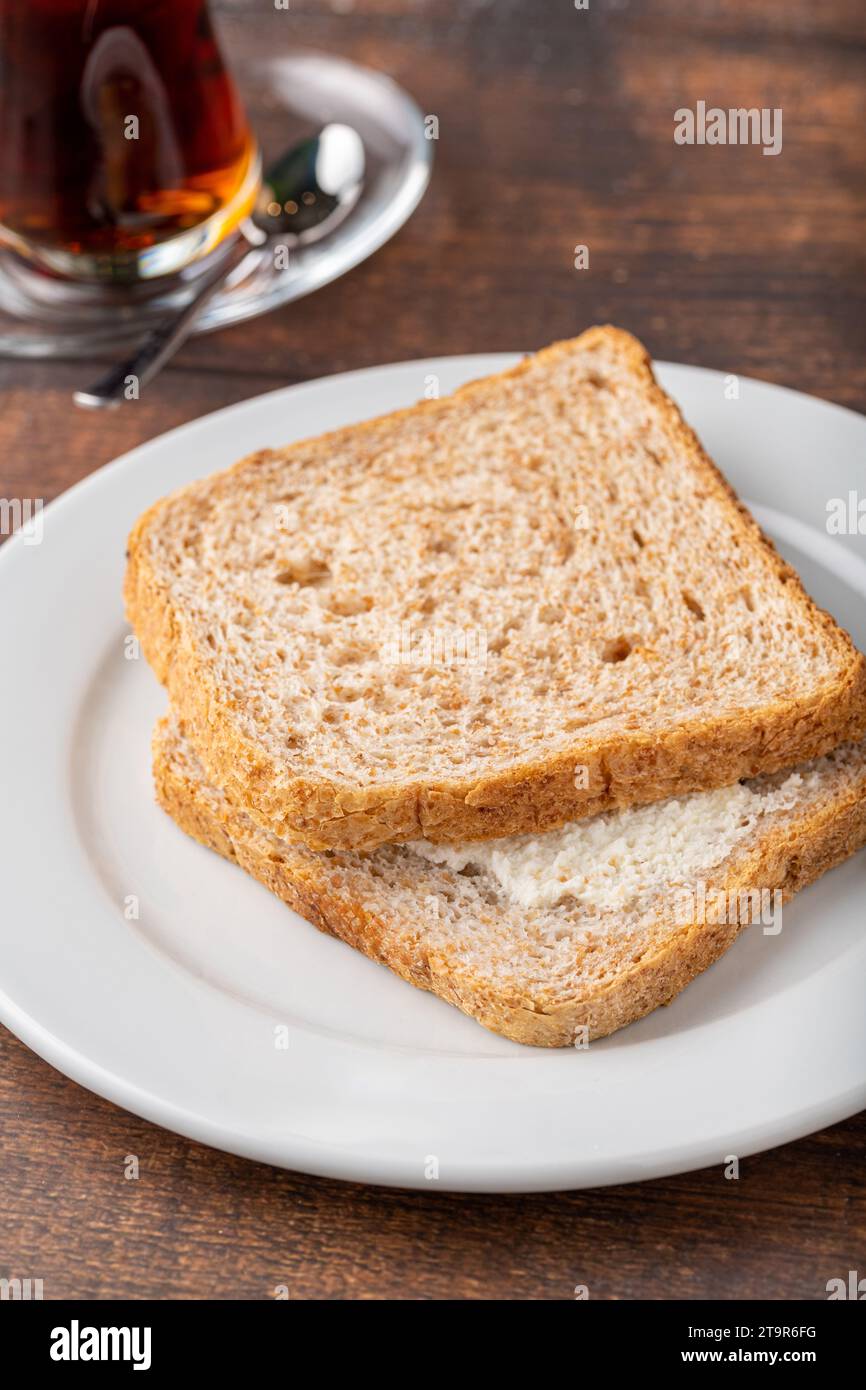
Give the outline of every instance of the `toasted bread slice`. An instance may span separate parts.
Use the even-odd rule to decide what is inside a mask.
[[[654,378],[642,345],[618,329],[596,328],[445,398],[283,449],[258,453],[225,472],[186,487],[149,509],[132,531],[125,594],[130,619],[212,779],[269,832],[317,848],[364,848],[416,838],[456,842],[543,830],[617,806],[644,803],[792,766],[866,733],[866,662],[828,614],[818,610],[706,456]]]
[[[559,1047],[610,1033],[669,1001],[728,948],[748,922],[752,931],[779,930],[777,890],[787,898],[866,842],[866,745],[848,745],[795,772],[579,822],[548,835],[461,846],[383,846],[373,852],[318,852],[279,840],[261,829],[212,785],[176,723],[170,718],[158,724],[154,742],[154,771],[158,800],[184,831],[245,869],[314,925],[363,951],[418,987],[432,991],[497,1033],[523,1043]]]

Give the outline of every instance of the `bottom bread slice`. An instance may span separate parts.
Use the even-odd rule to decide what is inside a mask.
[[[170,717],[159,722],[154,739],[154,775],[158,801],[186,833],[245,869],[312,924],[352,945],[422,989],[432,991],[495,1032],[522,1043],[556,1047],[604,1036],[668,1002],[727,949],[743,929],[779,934],[779,903],[866,843],[866,744],[849,745],[794,771],[646,807],[614,812],[543,835],[461,847],[386,845],[371,852],[315,851],[277,840],[232,806],[222,791],[210,784],[180,726]]]

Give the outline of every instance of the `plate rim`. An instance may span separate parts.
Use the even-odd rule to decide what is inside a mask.
[[[574,1161],[525,1158],[516,1162],[506,1159],[492,1169],[489,1161],[463,1160],[445,1180],[432,1183],[407,1173],[401,1163],[384,1156],[365,1155],[360,1164],[351,1155],[335,1157],[335,1149],[323,1160],[321,1146],[296,1135],[291,1137],[298,1159],[287,1163],[283,1145],[237,1131],[227,1131],[207,1116],[185,1110],[124,1080],[121,1076],[71,1050],[35,1020],[21,1012],[0,989],[0,1021],[40,1058],[87,1090],[126,1111],[192,1141],[249,1160],[324,1179],[412,1191],[436,1191],[500,1195],[581,1190],[637,1184],[691,1172],[722,1162],[722,1151],[729,1146],[729,1136],[720,1133],[712,1149],[708,1139],[674,1152],[658,1146],[617,1167],[600,1169],[585,1161],[576,1179]],[[802,1111],[791,1128],[781,1131],[770,1122],[737,1135],[737,1159],[746,1158],[794,1142],[847,1119],[866,1108],[866,1081]]]

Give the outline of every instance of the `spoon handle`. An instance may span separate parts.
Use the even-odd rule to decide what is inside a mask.
[[[232,250],[214,269],[202,276],[192,296],[178,312],[166,318],[147,334],[130,356],[111,367],[87,389],[75,391],[73,399],[78,406],[93,409],[115,406],[128,397],[130,386],[134,384],[136,392],[156,375],[184,341],[203,308],[250,252],[251,248],[247,239],[241,234]]]

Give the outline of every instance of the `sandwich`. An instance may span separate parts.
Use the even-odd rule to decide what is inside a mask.
[[[158,798],[183,829],[244,867],[309,919],[512,1039],[552,1046],[604,1035],[667,1001],[732,943],[745,924],[727,897],[788,896],[863,843],[866,662],[830,616],[817,608],[706,455],[654,378],[643,347],[620,330],[598,327],[445,398],[278,450],[264,450],[155,504],[132,530],[125,591],[128,616],[156,673],[168,689],[172,713],[155,735],[154,766]]]

